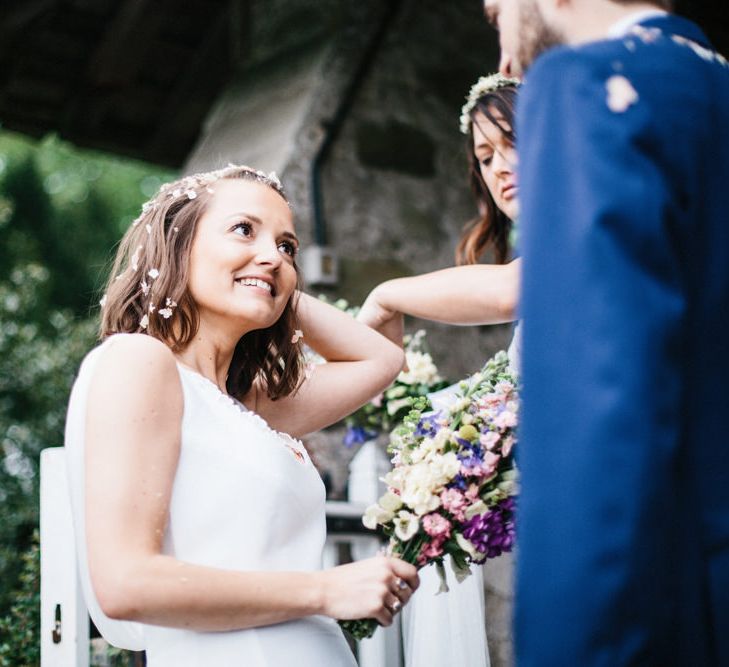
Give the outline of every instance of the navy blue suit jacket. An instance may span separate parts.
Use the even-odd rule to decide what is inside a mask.
[[[695,25],[673,15],[644,21],[642,34],[551,50],[539,58],[529,72],[520,98],[517,121],[520,174],[523,269],[523,407],[519,457],[523,482],[518,517],[516,649],[520,667],[669,666],[729,665],[729,68]]]

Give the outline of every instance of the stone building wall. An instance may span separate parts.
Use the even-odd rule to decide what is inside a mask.
[[[460,108],[472,82],[496,68],[498,54],[495,34],[486,26],[479,0],[456,0],[449,3],[409,0],[353,1],[277,0],[253,5],[254,52],[210,114],[201,139],[187,162],[186,172],[208,169],[233,160],[279,173],[295,208],[297,230],[304,247],[314,241],[310,185],[312,161],[324,138],[325,127],[334,114],[380,27],[385,26],[379,46],[370,56],[321,176],[328,244],[337,252],[341,277],[336,286],[310,290],[360,303],[372,287],[387,278],[420,273],[453,265],[453,253],[462,225],[476,213],[467,185],[464,138],[458,131]],[[477,369],[492,353],[509,345],[511,327],[451,327],[414,320],[405,322],[408,329],[426,328],[430,350],[443,375],[455,380]],[[507,556],[486,565],[487,625],[493,667],[512,664],[510,630],[511,602],[511,559]],[[328,476],[331,498],[344,497],[348,464],[354,452],[341,446],[341,430],[335,427],[311,437],[308,444],[318,465]],[[463,290],[476,290],[477,285],[463,285]]]

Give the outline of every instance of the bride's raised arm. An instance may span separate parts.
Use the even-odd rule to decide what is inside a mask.
[[[338,309],[317,299],[302,293],[298,298],[297,313],[305,343],[328,362],[309,369],[308,374],[298,391],[286,397],[275,400],[268,399],[261,389],[254,389],[246,399],[246,404],[267,420],[276,429],[298,436],[323,428],[350,414],[389,385],[403,367],[404,357],[401,345],[397,345]],[[393,316],[396,326],[401,317]]]

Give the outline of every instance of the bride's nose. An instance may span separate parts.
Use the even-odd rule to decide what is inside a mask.
[[[282,262],[281,252],[279,251],[278,244],[274,238],[259,238],[256,245],[255,262],[260,265],[270,266],[276,269]]]

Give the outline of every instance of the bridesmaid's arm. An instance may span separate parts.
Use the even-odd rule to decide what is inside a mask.
[[[246,397],[245,403],[262,416],[274,428],[299,437],[334,423],[354,411],[389,385],[402,369],[404,362],[404,355],[401,347],[336,308],[308,295],[301,293],[298,303],[297,311],[306,344],[328,361],[313,368],[296,393],[273,402],[259,389]],[[395,317],[394,328],[402,331],[402,324]]]
[[[496,324],[515,320],[519,291],[521,260],[517,259],[505,265],[471,265],[454,267],[416,276],[389,280],[379,285],[372,291],[363,305],[358,319],[379,331],[395,313],[402,313],[424,319],[459,325]]]
[[[86,525],[89,565],[93,587],[103,612],[111,618],[199,630],[231,630],[277,623],[313,614],[323,614],[338,618],[374,617],[389,626],[393,617],[385,605],[393,605],[395,592],[405,603],[418,583],[415,568],[395,559],[380,557],[319,572],[252,572],[228,571],[186,563],[161,553],[180,447],[183,396],[178,371],[172,354],[163,344],[146,335],[130,335],[118,340],[98,361],[90,387],[86,423]],[[395,581],[399,576],[411,586],[400,592]]]

